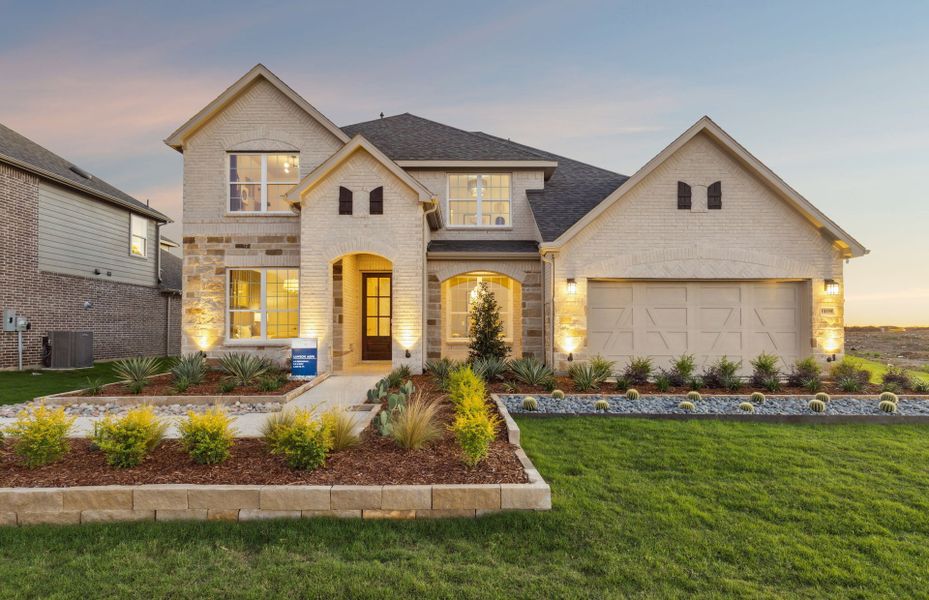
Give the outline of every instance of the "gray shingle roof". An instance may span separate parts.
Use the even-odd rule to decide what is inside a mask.
[[[537,154],[541,159],[558,161],[558,166],[542,190],[527,190],[527,195],[534,216],[544,242],[553,241],[578,221],[627,180],[627,176],[593,166],[481,132],[475,134]]]
[[[11,158],[14,165],[33,170],[38,174],[55,179],[67,184],[75,185],[87,193],[109,202],[120,204],[161,221],[166,222],[170,220],[166,216],[95,176],[88,179],[72,169],[75,165],[63,158],[0,123],[0,161]]]
[[[360,133],[394,161],[403,160],[534,160],[544,160],[538,154],[494,138],[479,135],[410,114],[403,114],[341,127],[349,137]]]
[[[183,286],[183,260],[179,257],[163,249],[160,250],[161,264],[161,275],[162,279],[161,286],[164,289],[181,291]]]
[[[538,242],[534,240],[431,240],[428,246],[428,252],[489,252],[512,253],[537,253],[539,248]]]

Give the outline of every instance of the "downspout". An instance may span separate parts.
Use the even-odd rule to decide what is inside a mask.
[[[163,224],[159,222],[156,222],[156,278],[158,285],[163,282],[162,276],[161,245],[161,228]]]
[[[543,264],[542,284],[543,282],[543,298],[547,290],[550,297],[549,308],[549,319],[550,327],[546,327],[546,319],[543,319],[543,339],[547,346],[549,334],[551,335],[551,354],[549,357],[548,347],[545,348],[546,362],[550,367],[554,369],[554,332],[555,328],[554,319],[555,314],[554,303],[554,287],[555,265],[555,254],[551,252],[548,253],[543,252],[540,257]],[[551,283],[546,291],[545,267],[545,263],[551,265]],[[547,253],[550,256],[550,260],[546,260]]]
[[[439,208],[438,199],[434,196],[431,199],[432,206],[423,212],[422,247],[423,257],[422,280],[421,343],[423,350],[421,354],[421,369],[425,366],[427,351],[427,345],[428,297],[428,280],[427,251],[428,243],[426,239],[426,232],[429,228],[428,219],[429,215],[436,212]]]

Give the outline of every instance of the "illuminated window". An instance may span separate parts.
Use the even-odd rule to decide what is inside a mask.
[[[228,335],[229,339],[288,339],[298,337],[299,311],[299,275],[297,269],[234,269],[229,271],[228,284]]]
[[[478,284],[484,282],[488,284],[489,291],[493,293],[498,303],[505,341],[513,341],[513,290],[516,282],[508,277],[489,273],[470,273],[466,275],[453,277],[446,282],[446,328],[448,340],[465,342],[469,341],[470,313],[472,300],[476,298]]]
[[[146,257],[147,255],[148,224],[149,220],[134,214],[130,214],[130,252],[131,256]]]
[[[507,227],[511,225],[510,207],[511,203],[510,174],[449,174],[448,179],[448,215],[450,227]]]
[[[299,155],[292,153],[229,153],[228,161],[229,212],[290,212],[289,204],[283,197],[299,180]]]

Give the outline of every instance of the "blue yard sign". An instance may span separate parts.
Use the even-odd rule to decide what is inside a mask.
[[[318,351],[316,338],[293,339],[291,345],[291,375],[293,379],[311,379],[317,376]]]

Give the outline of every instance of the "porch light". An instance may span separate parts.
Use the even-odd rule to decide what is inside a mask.
[[[577,284],[575,278],[568,278],[567,281],[567,293],[570,295],[575,295],[577,291]]]
[[[839,287],[839,283],[834,280],[828,279],[824,281],[824,290],[825,294],[831,296],[835,296],[839,295],[840,288]]]

